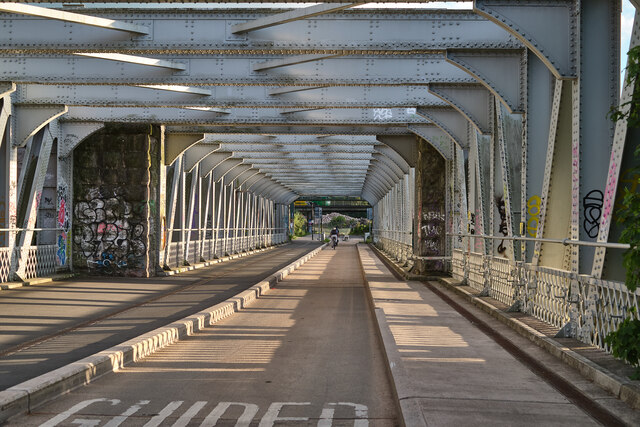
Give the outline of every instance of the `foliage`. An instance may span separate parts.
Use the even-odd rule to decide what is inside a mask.
[[[630,101],[623,104],[618,108],[611,108],[610,116],[613,121],[617,121],[626,118],[629,126],[635,128],[640,127],[640,79],[636,78],[640,75],[640,46],[636,46],[628,52],[628,58],[627,73],[625,85],[633,85],[634,90]],[[625,111],[627,107],[629,107],[628,111]]]
[[[367,232],[369,231],[369,224],[367,223],[361,223],[353,226],[351,230],[350,234],[355,235],[362,235]]]
[[[630,244],[630,249],[626,250],[623,256],[623,265],[626,270],[626,279],[625,283],[628,289],[633,292],[637,289],[640,284],[640,193],[634,192],[628,188],[624,188],[623,207],[617,211],[617,220],[626,226],[621,234],[620,242]],[[634,152],[635,158],[640,158],[640,144]],[[635,168],[634,174],[640,174],[640,168]]]
[[[294,236],[305,236],[307,233],[307,220],[305,216],[301,213],[299,212],[295,212],[294,217]]]
[[[626,270],[626,279],[625,284],[630,291],[634,293],[640,284],[640,194],[625,187],[622,207],[616,211],[617,221],[625,225],[624,229],[621,234],[620,241],[630,245],[630,249],[626,250],[623,256],[623,265]],[[630,378],[640,380],[640,321],[637,317],[635,307],[629,310],[628,315],[618,326],[616,330],[609,333],[604,340],[611,349],[613,355],[626,361],[636,368],[635,373]],[[628,51],[628,59],[626,85],[633,85],[633,92],[631,100],[612,110],[610,114],[612,121],[626,119],[628,127],[633,128],[640,127],[640,45]],[[634,151],[634,157],[640,160],[640,144]],[[640,168],[636,167],[633,171],[633,175],[640,174]]]
[[[636,367],[635,371],[630,378],[636,380],[640,380],[640,338],[640,319],[632,318],[635,311],[635,307],[630,309],[630,317],[625,318],[619,325],[617,330],[610,333],[604,339],[605,343],[610,346],[612,353],[615,357],[623,359],[632,365]]]
[[[346,225],[346,220],[344,216],[336,216],[335,218],[331,219],[330,224],[332,228],[338,227],[339,228],[344,228]]]

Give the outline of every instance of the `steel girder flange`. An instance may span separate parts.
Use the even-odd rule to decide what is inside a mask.
[[[211,172],[213,174],[213,178],[216,182],[220,182],[222,178],[223,178],[233,169],[238,166],[242,163],[242,159],[232,158],[234,157],[229,157],[224,160],[214,167]],[[205,174],[201,176],[206,176]]]
[[[189,148],[203,140],[205,134],[197,133],[173,133],[171,134],[166,134],[165,139],[165,155],[164,157],[166,166],[173,164],[175,160],[179,157]]]
[[[85,122],[87,123],[77,122],[70,123],[68,122],[59,123],[62,136],[58,144],[58,155],[61,157],[66,157],[70,155],[76,147],[82,143],[89,136],[103,128],[104,128],[104,123],[98,122]]]
[[[451,136],[434,124],[428,125],[409,125],[408,129],[415,134],[429,143],[447,160],[453,160],[454,147],[455,143]]]
[[[511,113],[521,113],[525,110],[526,60],[526,50],[448,50],[446,54],[447,61],[465,71],[483,85],[507,107]]]
[[[383,154],[388,158],[401,169],[404,175],[408,173],[411,167],[408,163],[397,151],[383,143],[375,146],[376,151]]]
[[[501,0],[475,0],[474,5],[474,11],[490,20],[515,36],[530,50],[543,61],[556,78],[561,79],[573,78],[577,77],[578,45],[578,19],[575,0],[554,0],[543,2],[535,0],[520,0],[516,2]]]
[[[184,170],[187,172],[191,172],[195,166],[199,163],[206,157],[210,154],[220,149],[220,144],[204,144],[200,142],[188,148],[184,153]]]
[[[461,114],[456,110],[452,108],[445,109],[425,108],[418,108],[417,113],[428,119],[432,122],[444,132],[450,136],[461,148],[468,150],[470,143],[468,139],[468,125],[470,122]]]
[[[483,86],[479,84],[467,85],[445,84],[431,84],[428,91],[447,102],[457,110],[471,122],[478,132],[485,134],[491,133],[491,109],[493,101],[490,92]]]
[[[18,106],[14,106],[12,113],[16,120],[15,144],[19,146],[24,146],[28,139],[32,137],[40,130],[55,119],[68,112],[68,107],[65,105],[22,105]]]
[[[200,176],[204,177],[208,175],[214,168],[224,161],[232,156],[231,152],[216,151],[211,153],[201,160],[200,165]]]
[[[245,9],[191,10],[170,8],[147,8],[126,10],[106,9],[83,10],[84,23],[77,20],[45,20],[21,15],[0,15],[0,24],[5,26],[0,43],[13,51],[26,51],[33,50],[53,52],[70,51],[89,51],[126,52],[134,50],[142,54],[148,52],[170,54],[182,50],[212,55],[221,50],[244,52],[278,51],[332,51],[339,47],[343,49],[374,50],[388,51],[394,49],[441,49],[451,46],[468,48],[497,47],[513,47],[521,45],[517,39],[502,28],[470,11],[396,10],[354,10],[306,20],[280,21],[277,26],[241,32],[236,30],[250,21],[271,19],[275,16],[271,10]],[[134,26],[147,32],[132,37],[115,28],[90,26],[85,24],[101,20],[115,20],[123,25]],[[298,13],[305,9],[295,9],[284,14]]]

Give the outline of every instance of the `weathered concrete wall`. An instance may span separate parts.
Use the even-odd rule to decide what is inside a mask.
[[[446,245],[446,229],[445,225],[446,199],[446,168],[445,159],[426,141],[420,140],[418,147],[418,162],[416,168],[416,211],[419,222],[415,235],[414,247],[418,256],[444,256]],[[419,274],[435,271],[444,271],[444,263],[440,261],[425,261],[417,261],[413,270]]]
[[[146,125],[134,125],[112,124],[89,138],[73,151],[73,267],[75,271],[91,274],[146,277],[154,274],[158,266],[158,216],[161,127]]]

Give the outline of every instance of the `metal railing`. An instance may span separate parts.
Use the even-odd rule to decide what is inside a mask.
[[[0,283],[5,283],[14,280],[20,280],[15,275],[16,271],[12,271],[12,257],[13,259],[13,267],[16,269],[21,266],[23,267],[23,272],[20,279],[26,280],[41,277],[53,275],[60,267],[57,260],[58,245],[53,245],[16,246],[12,248],[8,247],[0,247]],[[5,232],[17,233],[26,231],[43,232],[60,232],[65,230],[61,228],[0,228],[0,233]]]
[[[243,229],[237,228],[217,229],[219,230],[193,228],[189,229],[167,229],[167,232],[183,232],[190,233],[198,238],[186,239],[182,241],[173,241],[170,245],[164,264],[168,267],[177,267],[187,264],[192,264],[223,257],[224,256],[270,246],[286,242],[288,238],[286,228],[249,228]]]
[[[639,318],[638,313],[640,306],[640,290],[632,292],[621,282],[604,280],[591,276],[543,266],[537,266],[527,263],[473,252],[469,249],[454,249],[452,256],[452,276],[457,279],[463,281],[482,295],[488,295],[514,309],[522,311],[558,328],[562,328],[567,335],[575,337],[584,342],[609,351],[603,339],[606,335],[617,328],[619,322],[629,315]],[[521,237],[508,237],[512,240],[535,241],[567,245],[594,246],[619,249],[629,248],[628,244],[587,242],[568,239],[540,239]],[[504,236],[488,236],[469,234],[453,234],[459,237],[503,240]]]

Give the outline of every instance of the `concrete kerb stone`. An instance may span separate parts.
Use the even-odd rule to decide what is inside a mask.
[[[417,399],[409,393],[410,380],[405,368],[394,337],[388,324],[383,308],[376,307],[362,259],[361,254],[362,248],[360,244],[357,244],[357,253],[365,286],[368,303],[376,321],[376,332],[384,350],[383,356],[384,356],[388,373],[391,379],[391,383],[394,394],[396,398],[396,405],[401,417],[402,425],[406,427],[427,427],[421,406]]]
[[[9,290],[27,286],[45,285],[57,281],[69,279],[78,276],[74,273],[62,273],[47,277],[43,277],[28,279],[21,282],[20,281],[14,282],[8,282],[0,284],[0,290]]]
[[[225,301],[200,312],[90,356],[4,390],[0,392],[0,424],[14,416],[27,413],[56,397],[87,384],[103,375],[117,371],[126,365],[141,359],[161,349],[201,330],[241,310],[262,295],[283,278],[326,247],[326,244],[319,247],[248,289]]]

